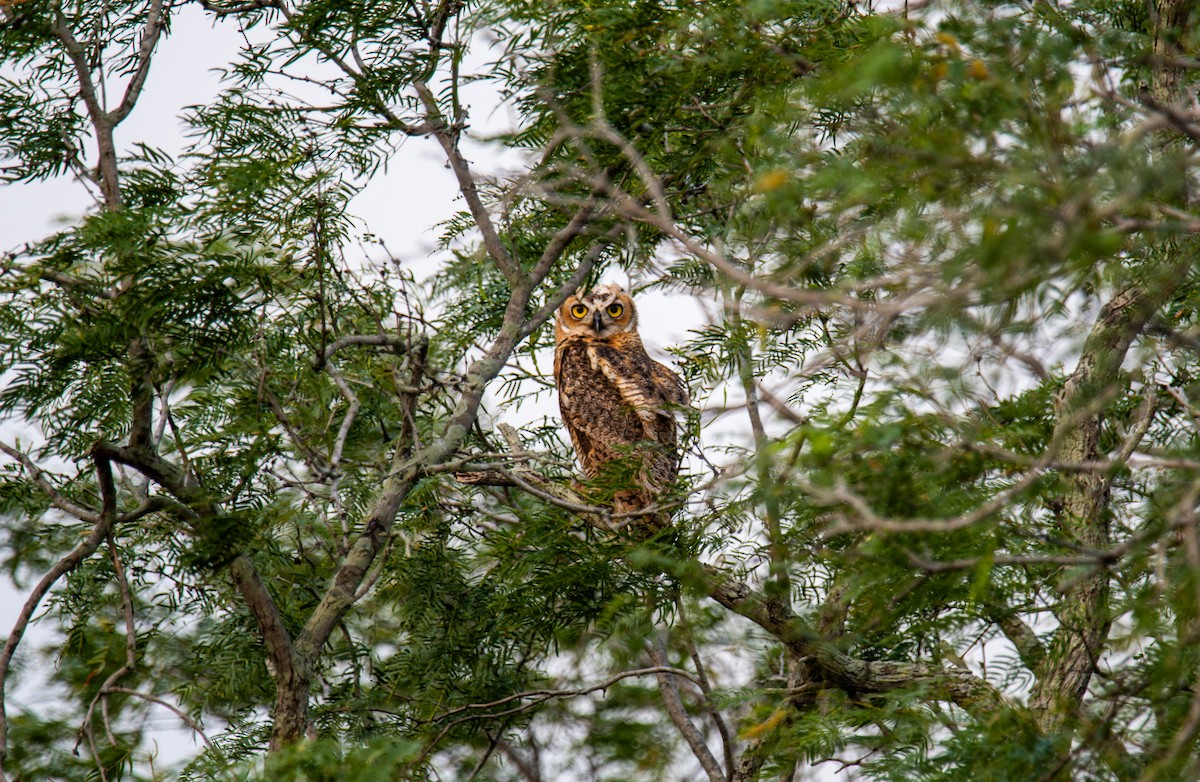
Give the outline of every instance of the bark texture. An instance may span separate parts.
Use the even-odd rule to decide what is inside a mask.
[[[1119,372],[1135,338],[1187,277],[1194,262],[1179,244],[1163,248],[1170,261],[1119,290],[1105,305],[1083,347],[1079,362],[1058,396],[1053,441],[1060,459],[1067,463],[1096,462],[1103,457],[1099,445],[1105,405],[1124,388]],[[1067,578],[1055,614],[1060,625],[1047,643],[1041,672],[1030,696],[1030,706],[1041,729],[1048,734],[1063,731],[1081,714],[1080,707],[1110,629],[1111,619],[1108,606],[1109,572],[1102,569],[1083,577]],[[1180,107],[1186,98],[1182,91],[1181,44],[1195,22],[1196,10],[1191,0],[1154,0],[1154,59],[1149,93],[1153,104],[1168,112]],[[1112,544],[1107,514],[1111,477],[1096,471],[1080,471],[1066,475],[1058,526],[1063,539],[1092,550],[1102,550]]]

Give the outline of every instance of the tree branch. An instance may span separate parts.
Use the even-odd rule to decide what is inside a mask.
[[[297,656],[295,648],[277,605],[249,557],[245,553],[237,555],[230,564],[230,574],[259,628],[271,663],[276,684],[276,732],[283,726],[292,731],[298,725],[301,736],[307,724],[307,701],[311,675],[310,659]],[[220,507],[203,488],[193,484],[180,468],[164,459],[149,448],[126,447],[100,441],[94,448],[94,453],[134,468],[161,486],[196,514],[194,523],[201,524],[221,515]],[[272,748],[277,749],[286,743],[272,732]]]
[[[106,471],[107,463],[97,457],[96,466],[104,497],[104,508],[90,534],[70,552],[59,560],[39,581],[26,600],[0,654],[0,780],[4,777],[3,767],[7,754],[7,734],[6,687],[12,659],[22,639],[35,610],[57,580],[77,567],[86,559],[91,556],[108,537],[117,521],[114,502],[108,498],[115,496],[111,484],[111,471]]]
[[[945,669],[932,665],[919,663],[860,660],[841,652],[794,616],[784,605],[757,592],[748,585],[707,566],[703,566],[703,587],[712,599],[734,612],[754,622],[802,658],[809,658],[816,681],[852,692],[867,693],[884,693],[897,690],[922,690],[927,697],[954,702],[976,717],[983,717],[1009,705],[1004,697],[991,685],[967,671],[955,668]]]
[[[1117,382],[1119,370],[1134,339],[1178,287],[1188,278],[1192,259],[1182,253],[1158,278],[1128,285],[1118,291],[1102,309],[1085,343],[1076,368],[1058,395],[1055,406],[1056,424],[1052,436],[1059,456],[1069,462],[1098,461],[1103,407]],[[1064,729],[1070,716],[1076,713],[1085,693],[1111,622],[1107,607],[1109,572],[1101,570],[1070,582],[1055,612],[1060,624],[1048,646],[1043,674],[1035,683],[1029,702],[1042,730],[1050,734]],[[1083,471],[1063,475],[1066,487],[1058,523],[1061,535],[1067,540],[1093,550],[1105,549],[1110,542],[1106,513],[1110,480],[1106,475]]]
[[[433,134],[441,146],[459,185],[459,189],[480,232],[484,246],[498,269],[514,288],[523,281],[520,265],[512,256],[504,244],[480,195],[476,179],[468,163],[458,147],[458,134],[453,123],[447,122],[438,107],[436,99],[426,83],[417,80],[414,87],[434,125]]]
[[[561,257],[570,243],[584,232],[596,209],[591,203],[585,203],[575,214],[568,224],[558,231],[550,240],[532,271],[532,277],[539,279],[543,279],[558,261]]]
[[[26,455],[5,443],[0,442],[0,450],[7,455],[21,464],[35,484],[47,495],[51,502],[52,506],[77,519],[94,524],[98,523],[100,516],[98,512],[77,504],[62,495],[50,481],[43,470]]]
[[[60,6],[55,3],[52,30],[71,61],[78,81],[80,98],[84,101],[96,138],[98,150],[101,192],[105,208],[111,211],[120,210],[122,203],[115,143],[113,137],[113,124],[98,96],[87,54],[68,28]]]
[[[197,0],[203,9],[213,14],[219,18],[233,14],[240,14],[269,8],[278,9],[282,7],[282,0],[249,0],[249,2],[238,3],[227,7],[222,7],[207,0]]]
[[[158,697],[132,688],[114,686],[101,689],[102,694],[118,693],[133,696],[160,706],[167,709],[177,716],[195,733],[201,738],[210,751],[217,755],[219,759],[225,759],[219,747],[214,745],[198,722],[176,706]]]
[[[107,677],[88,706],[80,731],[87,739],[97,769],[102,780],[108,779],[104,764],[97,749],[94,736],[93,723],[95,708],[98,703],[102,704],[106,736],[113,747],[118,743],[112,731],[108,710],[108,692],[124,677],[136,669],[137,657],[137,644],[131,591],[110,530],[106,540],[114,568],[114,573],[121,599],[126,640],[126,655],[124,664]]]
[[[314,358],[312,363],[315,370],[322,370],[327,362],[339,351],[349,346],[384,346],[393,348],[399,355],[410,350],[410,339],[399,335],[389,334],[368,334],[366,335],[350,335],[339,338],[327,346],[324,351]],[[422,336],[417,338],[418,342],[428,341]]]
[[[711,782],[723,782],[726,776],[698,729],[688,716],[682,702],[676,682],[662,670],[658,670],[656,676],[668,715],[690,748]],[[667,669],[668,665],[661,638],[655,638],[647,643],[647,650],[652,662],[660,669]]]
[[[1046,649],[1032,628],[1013,610],[998,606],[989,609],[989,617],[1000,629],[1015,648],[1023,664],[1037,677],[1041,672],[1045,659]]]
[[[542,281],[532,275],[513,287],[500,329],[485,355],[472,363],[460,387],[460,396],[440,437],[409,456],[401,447],[394,452],[390,474],[365,516],[363,529],[350,548],[295,642],[297,658],[308,666],[317,659],[330,634],[351,607],[363,594],[361,586],[375,558],[384,547],[400,507],[419,478],[453,458],[473,426],[487,386],[500,372],[520,341],[554,313],[545,307],[527,322],[524,315],[533,292]]]
[[[118,107],[107,115],[108,121],[114,127],[122,122],[133,109],[141,93],[148,75],[153,53],[161,34],[167,23],[163,0],[150,0],[147,18],[137,56],[137,63],[121,102]]]
[[[618,225],[611,229],[588,250],[580,264],[572,274],[532,317],[522,325],[520,332],[522,339],[532,334],[534,330],[554,316],[558,309],[584,282],[604,252],[622,231],[622,227]],[[539,262],[538,269],[543,266]]]
[[[487,710],[521,700],[533,700],[537,704],[553,698],[568,697],[575,697],[598,691],[606,690],[623,679],[639,676],[665,674],[679,676],[695,683],[695,677],[688,671],[668,666],[657,666],[624,671],[600,682],[578,688],[542,689],[519,692],[490,702],[476,703],[453,708],[433,718],[432,722],[442,722],[451,717],[465,712]],[[473,719],[506,715],[515,712],[506,711],[499,713],[491,712],[469,717]],[[461,723],[460,719],[449,724],[453,726]],[[521,710],[529,709],[530,705],[524,705]]]
[[[733,751],[733,739],[725,720],[713,701],[713,693],[705,667],[695,640],[691,624],[685,611],[683,600],[677,596],[676,601],[677,616],[683,629],[685,643],[696,670],[697,683],[704,698],[704,708],[714,722],[722,742],[723,758],[726,770],[726,778],[731,782],[734,774],[735,766]]]

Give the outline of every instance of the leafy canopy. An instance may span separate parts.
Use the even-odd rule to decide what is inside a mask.
[[[888,7],[829,1],[358,2],[354,0],[200,2],[207,19],[244,30],[245,42],[213,101],[181,110],[187,149],[173,156],[136,136],[140,92],[182,11],[167,2],[0,3],[0,173],[13,185],[73,175],[97,200],[87,215],[3,257],[0,315],[0,513],[5,571],[29,599],[1,658],[0,774],[9,779],[152,779],[163,773],[146,749],[164,714],[194,731],[202,746],[170,774],[182,779],[769,779],[807,768],[854,779],[1188,779],[1198,773],[1200,570],[1197,344],[1194,67],[1200,21],[1188,2],[950,3]],[[688,469],[658,502],[673,522],[656,536],[618,530],[606,499],[637,476],[628,468],[580,485],[551,401],[549,317],[576,287],[615,277],[635,282],[646,331],[689,295],[712,315],[670,351],[697,407],[683,418]],[[461,193],[440,234],[436,273],[420,278],[353,218],[353,199],[419,138],[440,149]],[[486,85],[515,111],[516,125],[485,139],[465,94]],[[33,616],[49,643],[23,636]]]

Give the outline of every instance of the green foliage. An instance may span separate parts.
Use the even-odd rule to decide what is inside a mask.
[[[8,684],[5,772],[14,779],[160,779],[145,750],[168,702],[207,736],[180,779],[363,780],[489,779],[574,778],[657,780],[701,775],[678,726],[685,714],[724,768],[725,750],[756,779],[785,777],[804,764],[880,780],[1179,779],[1195,777],[1200,567],[1195,519],[1198,488],[1196,216],[1186,192],[1195,169],[1193,113],[1158,103],[1192,93],[1200,22],[1159,30],[1167,4],[1096,0],[1061,5],[957,2],[897,14],[837,0],[366,3],[343,0],[204,5],[211,18],[252,32],[214,100],[184,110],[188,148],[177,158],[135,139],[116,102],[137,77],[155,3],[0,3],[0,177],[17,184],[74,175],[87,187],[120,186],[77,222],[4,256],[0,274],[0,413],[16,434],[0,436],[0,564],[24,590],[111,519],[111,530],[59,580],[38,611],[50,656],[23,643]],[[630,278],[637,294],[696,295],[712,315],[670,350],[700,412],[683,421],[686,471],[659,499],[675,522],[654,535],[602,530],[612,495],[638,481],[638,459],[619,460],[583,485],[552,407],[549,322],[533,320],[575,284]],[[459,211],[440,225],[439,267],[425,280],[371,242],[357,246],[353,202],[409,137],[435,136],[463,189]],[[474,137],[467,91],[483,84],[502,93],[518,125],[488,141]],[[287,692],[302,679],[302,727],[280,739]],[[93,147],[119,124],[115,182]],[[492,176],[492,151],[524,154],[516,176]],[[12,696],[44,670],[46,704]],[[524,421],[515,444],[491,429],[510,414]],[[1082,684],[1062,672],[1082,660]]]
[[[258,778],[280,782],[338,782],[349,779],[365,782],[389,782],[393,780],[414,778],[403,773],[417,754],[420,745],[384,738],[369,740],[361,746],[347,747],[335,740],[319,740],[301,743],[271,758],[266,765],[265,773]]]

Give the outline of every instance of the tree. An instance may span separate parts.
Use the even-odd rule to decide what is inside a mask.
[[[1197,13],[1184,0],[945,4],[880,10],[844,2],[286,2],[200,3],[214,21],[256,31],[215,102],[189,110],[192,146],[181,160],[127,137],[148,72],[180,7],[167,3],[30,0],[0,5],[4,175],[12,183],[72,175],[97,198],[85,219],[5,257],[0,410],[36,434],[2,443],[5,566],[29,597],[0,658],[0,687],[10,689],[32,619],[57,628],[55,679],[66,702],[41,710],[0,710],[0,764],[7,779],[148,777],[141,747],[149,715],[170,708],[204,740],[182,778],[786,778],[814,766],[865,779],[1182,779],[1200,776],[1198,449],[1195,163]],[[548,320],[566,295],[616,268],[654,289],[712,300],[721,316],[675,352],[701,412],[688,422],[692,469],[662,502],[673,523],[652,537],[625,531],[604,502],[620,478],[578,489],[558,423],[494,429],[485,411],[547,397]],[[430,281],[356,248],[347,204],[409,136],[435,139],[459,185],[464,211],[443,227],[445,263]],[[460,89],[477,77],[494,83],[519,111],[520,126],[491,143],[526,153],[522,172],[496,177],[469,160],[470,117]]]

